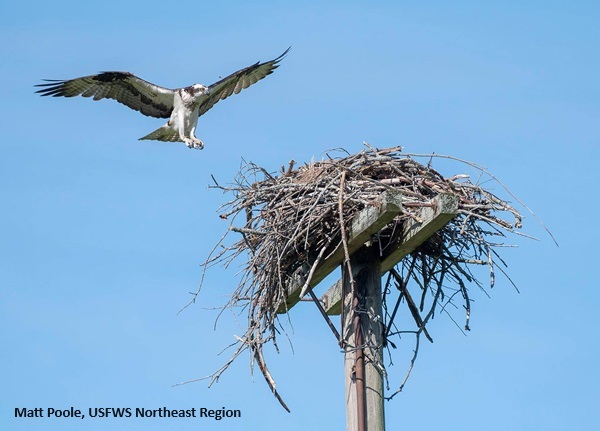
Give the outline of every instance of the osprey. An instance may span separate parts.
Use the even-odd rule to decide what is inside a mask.
[[[80,95],[98,100],[106,98],[115,100],[147,116],[159,118],[169,118],[167,123],[155,131],[139,139],[175,142],[184,142],[189,148],[202,149],[205,144],[194,136],[198,118],[214,106],[217,102],[241,91],[272,73],[290,49],[289,47],[283,54],[273,60],[262,63],[258,62],[248,67],[244,68],[209,86],[197,84],[177,89],[164,88],[146,81],[128,72],[103,72],[98,74],[67,80],[45,80],[47,83],[35,85],[43,88],[35,92],[44,96],[63,97],[72,97]]]

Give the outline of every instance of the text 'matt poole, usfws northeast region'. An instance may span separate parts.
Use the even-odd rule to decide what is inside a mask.
[[[154,409],[122,407],[117,408],[111,407],[96,407],[87,409],[87,415],[82,412],[82,410],[71,407],[66,409],[48,408],[45,409],[40,407],[34,408],[23,407],[14,409],[14,418],[76,418],[83,419],[87,417],[92,418],[185,418],[210,418],[216,420],[220,420],[226,418],[240,418],[242,415],[240,409],[228,409],[224,407],[217,409],[210,409],[205,407],[185,409],[171,409],[164,407]]]

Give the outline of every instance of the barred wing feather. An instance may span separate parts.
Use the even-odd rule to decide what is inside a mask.
[[[223,100],[234,94],[236,94],[269,75],[279,66],[279,63],[289,51],[289,47],[285,52],[275,59],[267,62],[262,63],[258,62],[251,66],[242,69],[232,74],[209,86],[209,90],[205,100],[200,104],[199,111],[199,116],[201,116],[215,105],[218,101]]]
[[[46,80],[46,83],[37,85],[42,88],[36,92],[43,96],[64,97],[72,97],[76,96],[93,97],[93,100],[112,99],[123,104],[132,109],[138,111],[147,116],[159,118],[168,118],[173,110],[174,90],[161,87],[139,78],[128,72],[101,72],[103,73],[67,80]]]

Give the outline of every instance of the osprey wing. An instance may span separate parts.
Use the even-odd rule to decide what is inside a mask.
[[[173,110],[174,90],[161,87],[143,80],[128,72],[101,72],[103,73],[67,80],[46,80],[47,83],[35,85],[43,88],[35,92],[43,96],[64,97],[72,97],[80,95],[84,97],[93,97],[93,101],[106,98],[115,100],[147,116],[159,118],[168,118]]]
[[[201,103],[199,109],[199,116],[201,116],[215,105],[220,100],[224,100],[233,94],[237,94],[242,90],[257,82],[273,72],[279,65],[279,63],[289,51],[289,47],[285,52],[278,57],[270,61],[262,63],[258,62],[253,65],[242,69],[209,86],[207,96]]]

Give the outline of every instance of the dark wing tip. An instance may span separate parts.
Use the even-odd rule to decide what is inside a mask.
[[[43,87],[39,90],[35,91],[36,94],[40,94],[42,96],[61,96],[64,89],[64,85],[67,81],[63,80],[59,80],[43,79],[44,83],[34,85],[34,87]]]
[[[123,80],[134,76],[131,72],[110,71],[104,71],[97,74],[68,80],[42,79],[43,83],[33,86],[42,88],[34,93],[39,94],[42,96],[67,97],[75,96],[77,94],[67,94],[71,92],[66,88],[70,83],[82,80],[89,80],[101,84],[110,83],[116,81]]]
[[[46,83],[41,84],[37,84],[34,86],[45,86],[54,85],[54,83],[65,82],[66,82],[66,80],[48,79],[41,79]]]
[[[291,49],[291,45],[279,56],[276,58],[270,61],[268,61],[264,63],[258,63],[254,65],[254,67],[261,66],[265,64],[266,64],[270,65],[270,69],[266,72],[265,76],[269,75],[274,72],[273,71],[279,67],[279,64],[285,57]]]
[[[291,46],[290,46],[279,56],[273,60],[271,60],[275,63],[277,63],[279,62],[288,54],[291,49]]]

